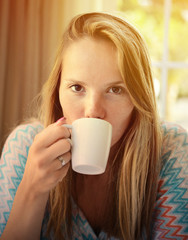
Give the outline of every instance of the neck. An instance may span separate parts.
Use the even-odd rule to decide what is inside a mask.
[[[118,176],[118,170],[121,163],[121,158],[116,157],[119,147],[118,145],[114,145],[111,149],[106,170],[103,174],[97,175],[88,175],[80,174],[73,172],[73,188],[72,195],[76,203],[82,211],[95,232],[99,233],[102,229],[110,233],[114,231],[116,232],[117,224],[118,221],[117,216],[117,196],[116,187]],[[112,219],[108,221],[105,219]]]
[[[95,175],[90,175],[75,173],[76,172],[73,173],[74,179],[74,185],[73,196],[77,197],[76,196],[84,194],[88,194],[90,191],[94,193],[100,189],[102,191],[107,189],[113,183],[117,181],[117,177],[120,161],[120,159],[116,158],[116,154],[117,154],[119,148],[119,144],[115,144],[115,145],[111,147],[111,148],[107,165],[105,172],[103,174]]]

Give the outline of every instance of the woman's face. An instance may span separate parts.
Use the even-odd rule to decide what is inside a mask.
[[[71,124],[74,120],[85,117],[88,118],[97,118],[105,120],[111,123],[113,128],[112,139],[112,146],[121,138],[129,123],[133,109],[133,105],[127,92],[126,87],[121,77],[118,67],[117,52],[113,44],[105,40],[94,39],[87,37],[74,42],[70,45],[68,47],[64,53],[60,87],[59,92],[60,103],[63,111],[64,116],[67,120],[67,123]]]

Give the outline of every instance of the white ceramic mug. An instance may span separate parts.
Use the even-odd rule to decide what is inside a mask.
[[[95,118],[81,118],[74,121],[71,125],[65,124],[64,126],[72,130],[71,136],[72,144],[72,169],[79,173],[92,175],[101,174],[105,172],[106,167],[110,150],[112,135],[112,125],[107,121]]]

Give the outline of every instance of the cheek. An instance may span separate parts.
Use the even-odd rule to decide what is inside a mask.
[[[127,110],[125,115],[117,116],[119,118],[114,119],[115,121],[114,120],[112,124],[113,128],[112,137],[112,141],[111,145],[113,146],[114,144],[118,142],[125,132],[129,125],[132,115],[133,110],[133,106],[131,105]]]
[[[63,113],[64,117],[68,117],[66,116],[69,115],[72,110],[71,104],[69,102],[66,95],[65,94],[61,94],[60,97],[60,103]]]
[[[68,96],[62,95],[61,94],[60,101],[61,106],[63,113],[64,117],[66,118],[66,122],[69,124],[72,124],[72,122],[80,117],[80,111],[81,113],[80,107],[77,103],[77,101],[72,101]]]
[[[124,125],[122,128],[116,127],[118,126],[113,126],[112,136],[112,140],[111,145],[112,146],[118,142],[122,136],[126,129],[126,128]]]

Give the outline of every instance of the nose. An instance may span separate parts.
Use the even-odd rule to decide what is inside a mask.
[[[85,100],[85,117],[90,118],[95,118],[104,119],[106,114],[105,101],[102,96],[99,95],[101,94],[90,94]]]

